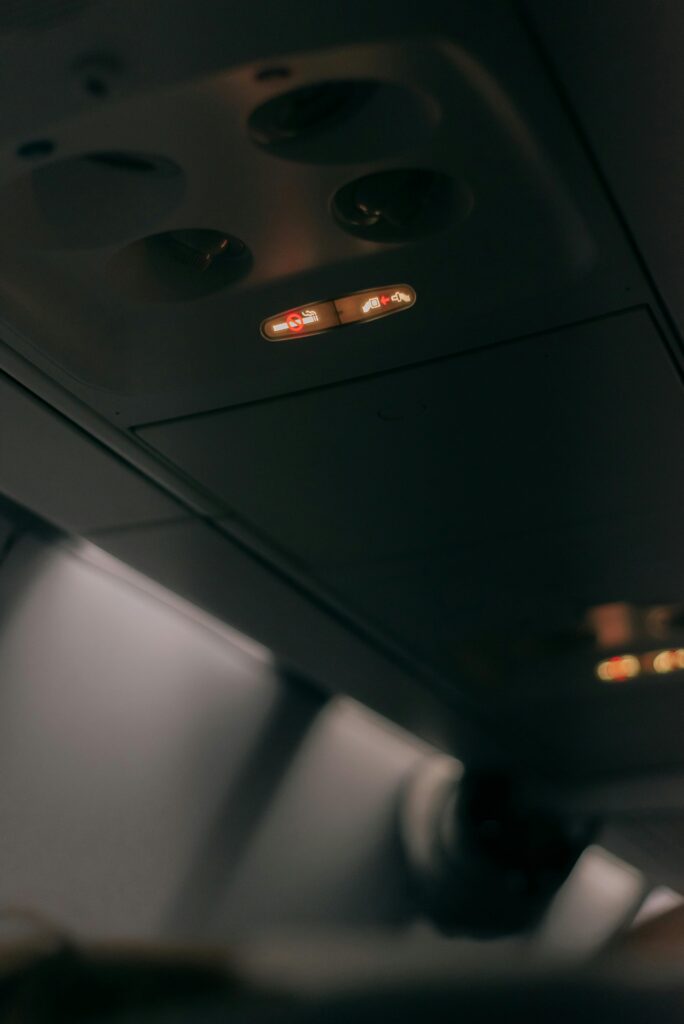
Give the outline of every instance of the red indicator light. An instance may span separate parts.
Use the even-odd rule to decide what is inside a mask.
[[[289,329],[294,332],[300,332],[303,328],[303,324],[302,317],[297,313],[291,313],[287,315],[286,319]]]
[[[617,656],[609,659],[610,673],[611,678],[617,681],[621,681],[629,678],[629,673],[626,669],[626,659],[622,657]]]
[[[382,295],[380,300],[383,306],[385,306],[391,301],[388,295]]]

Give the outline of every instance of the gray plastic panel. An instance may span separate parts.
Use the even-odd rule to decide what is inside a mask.
[[[642,254],[682,332],[684,328],[684,307],[681,284],[684,267],[684,195],[681,185],[684,169],[684,147],[682,143],[682,111],[684,107],[684,79],[681,73],[681,41],[684,35],[684,5],[678,0],[630,0],[602,0],[601,4],[587,0],[550,4],[544,0],[524,0],[549,57],[603,173]]]
[[[97,537],[97,545],[270,648],[280,662],[293,667],[334,692],[345,692],[439,746],[486,759],[493,757],[492,746],[460,705],[457,693],[448,701],[431,689],[430,682],[385,655],[354,631],[214,527],[198,521],[116,531]]]
[[[184,515],[184,509],[134,470],[15,383],[0,374],[0,492],[60,527],[77,533],[129,524],[174,518]]]
[[[224,500],[237,513],[310,565],[346,565],[436,551],[504,531],[507,535],[555,524],[574,524],[589,516],[641,515],[668,506],[684,487],[672,470],[672,441],[684,431],[681,385],[646,311],[635,311],[496,349],[295,395],[144,428],[138,433],[146,442]]]

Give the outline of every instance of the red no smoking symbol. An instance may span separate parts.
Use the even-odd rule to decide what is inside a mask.
[[[299,332],[304,327],[301,315],[295,312],[287,314],[286,320],[289,328],[292,332]]]

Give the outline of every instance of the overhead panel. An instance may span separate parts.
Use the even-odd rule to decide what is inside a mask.
[[[173,519],[187,514],[186,510],[144,476],[10,379],[0,373],[0,494],[8,497],[68,531],[81,532]]]
[[[191,14],[178,67],[196,43],[196,66],[169,83],[166,68],[155,86],[141,92],[137,75],[155,67],[162,39],[179,29],[151,0],[145,18],[159,17],[158,33],[130,38],[125,1],[119,10],[119,30],[135,54],[98,73],[117,91],[116,102],[96,101],[59,77],[55,65],[71,66],[75,56],[55,33],[53,101],[64,108],[40,140],[12,134],[0,163],[0,312],[7,327],[2,339],[119,427],[316,386],[479,347],[640,302],[647,296],[641,275],[518,17],[509,2],[413,5],[400,13],[388,0],[376,0],[345,25],[324,21],[319,5],[307,0],[295,22],[284,24],[259,2],[241,27],[217,7],[212,18],[200,4]],[[13,79],[18,97],[38,85],[18,74]]]
[[[681,186],[684,164],[681,111],[684,105],[684,80],[681,73],[681,41],[684,34],[684,6],[677,0],[661,0],[657,3],[640,2],[576,0],[569,4],[550,4],[542,0],[524,0],[531,25],[539,35],[566,98],[581,123],[586,139],[614,198],[682,335],[684,319],[681,282],[684,271],[684,197]]]
[[[511,707],[511,688],[481,685],[466,669],[470,641],[528,630],[551,633],[577,623],[587,606],[620,599],[641,603],[678,600],[684,596],[684,543],[677,510],[684,499],[680,447],[684,432],[684,406],[680,379],[646,309],[636,310],[487,351],[431,362],[422,366],[140,429],[145,442],[227,503],[234,516],[370,622],[488,706]],[[568,696],[567,681],[559,672],[558,696]],[[523,688],[540,684],[529,676],[517,684]]]
[[[673,465],[684,426],[681,383],[646,310],[634,311],[492,349],[320,389],[144,427],[137,432],[145,442],[223,500],[238,515],[317,572],[420,556],[428,558],[447,549],[461,555],[482,540],[576,528],[590,519],[615,521],[667,512],[684,492]]]

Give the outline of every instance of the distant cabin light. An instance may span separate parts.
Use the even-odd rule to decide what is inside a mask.
[[[261,334],[267,341],[286,341],[322,333],[335,328],[377,319],[412,308],[416,301],[416,291],[408,285],[400,284],[358,292],[337,299],[307,304],[268,318],[261,323]]]
[[[653,668],[656,673],[662,674],[674,671],[681,670],[684,666],[684,649],[677,649],[675,650],[664,650],[655,655],[653,662]]]
[[[632,655],[620,655],[601,661],[597,667],[597,675],[602,681],[609,682],[617,682],[636,677],[640,674],[641,669],[639,659]]]
[[[684,648],[649,651],[639,655],[629,654],[617,655],[601,661],[596,665],[596,675],[601,681],[610,683],[627,681],[641,675],[662,675],[677,671],[684,670]]]

